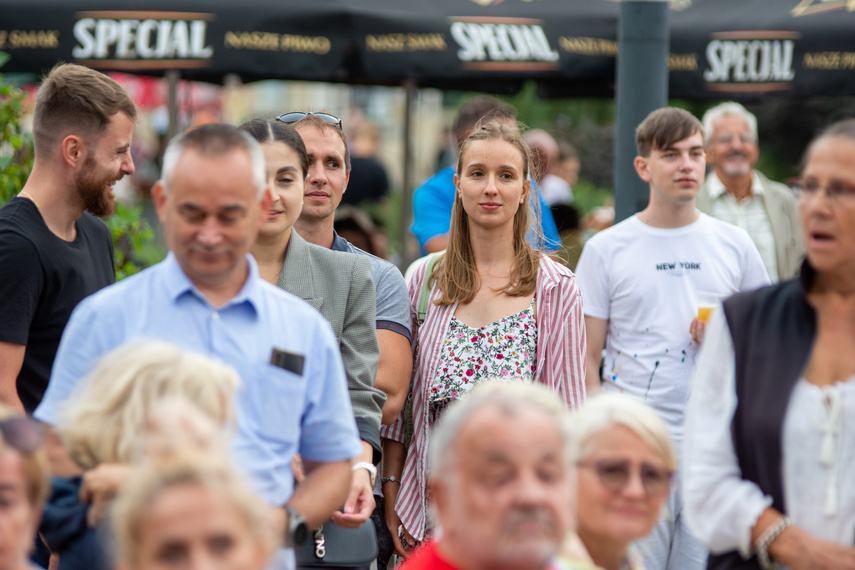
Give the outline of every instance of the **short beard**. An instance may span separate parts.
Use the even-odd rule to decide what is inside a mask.
[[[94,160],[89,156],[83,166],[83,171],[76,181],[76,186],[77,196],[82,204],[84,210],[89,211],[92,215],[102,218],[106,217],[114,213],[116,204],[116,200],[115,196],[111,191],[107,189],[107,183],[113,180],[95,179],[92,173],[96,167]]]

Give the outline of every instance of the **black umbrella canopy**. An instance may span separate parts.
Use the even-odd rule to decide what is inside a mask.
[[[159,74],[171,69],[179,70],[185,78],[218,81],[227,73],[237,73],[246,80],[276,78],[334,81],[346,80],[345,60],[352,47],[346,0],[314,0],[310,2],[294,0],[130,0],[4,0],[0,5],[0,49],[12,56],[2,71],[46,71],[59,60],[81,63],[97,69]]]
[[[430,0],[361,0],[349,3],[359,54],[360,67],[354,71],[355,78],[370,82],[379,78],[396,81],[413,80],[420,86],[500,92],[513,92],[526,80],[534,80],[544,86],[560,84],[566,93],[578,95],[611,95],[614,81],[614,43],[617,26],[618,4],[611,0]]]
[[[672,15],[670,96],[689,98],[755,98],[773,95],[795,98],[819,95],[855,95],[855,3],[843,0],[693,0],[689,7]]]

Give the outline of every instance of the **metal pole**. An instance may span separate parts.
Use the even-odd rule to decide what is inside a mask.
[[[415,112],[414,105],[417,93],[417,88],[414,80],[409,79],[404,81],[403,86],[405,90],[404,120],[403,171],[403,183],[400,218],[399,235],[401,267],[402,272],[413,261],[414,257],[410,251],[409,245],[411,240],[409,230],[412,212],[413,177],[412,116]]]
[[[165,75],[167,82],[168,112],[169,124],[167,134],[167,140],[170,140],[181,133],[181,126],[179,122],[178,97],[177,96],[180,74],[179,70],[166,70]]]
[[[668,104],[669,7],[669,0],[623,0],[621,7],[618,40],[619,49],[617,64],[615,160],[614,173],[615,223],[623,220],[646,207],[649,197],[649,186],[639,179],[632,163],[636,155],[635,128],[652,111]]]

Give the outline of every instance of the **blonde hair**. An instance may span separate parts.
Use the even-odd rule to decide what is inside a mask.
[[[29,453],[22,453],[4,441],[2,434],[0,432],[0,452],[9,447],[21,456],[25,478],[26,495],[31,507],[35,510],[40,510],[48,498],[50,491],[50,468],[46,453],[42,446]],[[0,421],[23,416],[4,404],[0,404]]]
[[[596,436],[608,428],[616,425],[626,427],[638,436],[664,462],[668,469],[675,471],[677,467],[676,457],[667,428],[659,416],[648,405],[621,394],[607,393],[591,397],[573,416],[576,438],[577,458],[583,460],[593,451],[593,443]]]
[[[163,493],[175,487],[186,486],[201,486],[215,496],[232,504],[240,513],[250,528],[251,534],[268,557],[279,544],[268,517],[267,507],[249,488],[243,479],[230,467],[226,458],[216,453],[199,454],[195,449],[186,449],[179,453],[171,453],[162,457],[154,456],[152,460],[136,470],[112,505],[112,518],[118,559],[131,569],[137,566],[142,530],[149,509]]]
[[[103,462],[130,463],[139,450],[140,435],[146,428],[149,415],[159,401],[170,396],[183,396],[220,425],[234,419],[233,400],[240,381],[238,375],[233,368],[201,354],[184,351],[165,343],[147,340],[136,340],[124,344],[106,355],[85,381],[62,412],[58,429],[72,459],[87,470]]]
[[[479,286],[479,282],[469,230],[469,218],[463,207],[461,199],[455,194],[447,250],[433,276],[427,278],[435,279],[442,296],[434,302],[438,305],[448,305],[456,302],[467,303],[472,300]],[[515,257],[509,283],[498,291],[511,296],[528,296],[535,291],[540,254],[529,245],[525,235],[529,229],[529,206],[521,204],[514,217],[513,234]],[[523,163],[523,181],[528,178],[530,166],[530,151],[517,128],[492,121],[485,124],[478,124],[468,138],[460,144],[457,171],[459,177],[462,172],[464,155],[469,144],[474,141],[501,140],[513,145],[520,151]],[[528,202],[538,207],[538,201],[532,198],[536,193],[532,189],[528,194]]]

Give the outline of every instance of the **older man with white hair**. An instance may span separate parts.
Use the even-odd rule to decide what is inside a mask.
[[[518,383],[491,382],[480,386],[447,410],[433,432],[429,461],[430,466],[429,485],[432,503],[438,524],[437,539],[421,547],[403,566],[404,570],[434,569],[459,570],[542,570],[548,567],[570,528],[573,509],[573,444],[563,406],[553,393],[540,386]]]
[[[746,230],[759,250],[770,279],[773,283],[796,275],[805,251],[799,225],[798,204],[794,194],[784,185],[770,180],[754,168],[759,156],[756,117],[741,105],[734,102],[727,102],[711,108],[704,114],[703,124],[706,135],[705,146],[707,161],[713,168],[697,197],[696,204],[700,211]]]

